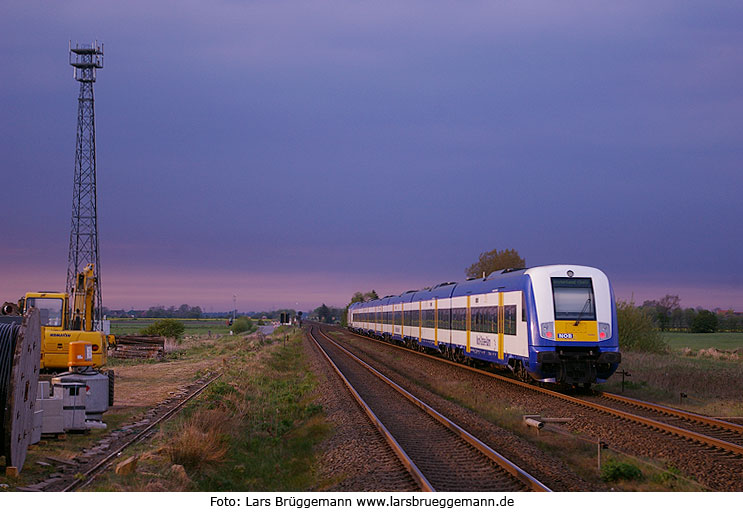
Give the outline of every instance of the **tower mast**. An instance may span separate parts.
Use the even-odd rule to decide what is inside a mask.
[[[71,296],[76,286],[76,276],[89,264],[95,264],[94,320],[102,321],[101,274],[98,240],[96,168],[94,93],[93,85],[96,79],[96,70],[103,67],[103,46],[96,41],[89,46],[69,46],[69,62],[74,70],[73,76],[80,84],[78,108],[74,182],[66,290]]]

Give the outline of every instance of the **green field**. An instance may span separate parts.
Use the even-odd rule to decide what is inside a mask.
[[[219,334],[228,334],[230,330],[226,319],[179,319],[179,321],[185,325],[185,335],[204,335],[210,332],[214,335]],[[163,318],[116,318],[111,320],[111,332],[114,336],[139,334],[142,329]]]
[[[719,350],[734,350],[738,348],[743,349],[743,333],[718,333],[704,334],[673,332],[664,332],[663,334],[669,346],[675,350],[680,350],[685,348],[689,348],[696,351],[703,349],[715,348]]]

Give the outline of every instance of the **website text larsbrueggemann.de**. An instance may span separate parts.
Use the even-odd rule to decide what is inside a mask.
[[[391,496],[383,498],[377,497],[335,498],[313,498],[289,496],[278,496],[271,498],[257,498],[245,497],[244,500],[240,498],[212,496],[210,500],[211,507],[275,507],[283,508],[288,507],[300,509],[318,508],[349,507],[422,507],[448,509],[465,507],[515,507],[515,500],[507,496],[497,497],[469,498],[461,498],[426,496],[419,496],[401,497]]]

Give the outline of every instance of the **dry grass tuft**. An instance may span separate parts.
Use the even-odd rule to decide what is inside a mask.
[[[738,361],[740,358],[737,348],[736,350],[722,350],[715,348],[711,348],[707,349],[700,349],[697,354],[698,357],[706,357],[711,358],[717,360],[723,360]]]
[[[227,453],[228,428],[231,424],[229,414],[222,410],[213,409],[195,412],[193,416],[181,424],[174,436],[165,447],[165,451],[172,463],[181,465],[186,469],[192,471],[223,461]]]

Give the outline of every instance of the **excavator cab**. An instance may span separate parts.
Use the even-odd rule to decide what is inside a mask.
[[[31,307],[39,308],[42,331],[41,368],[52,370],[66,370],[68,366],[69,342],[78,341],[91,343],[93,351],[93,366],[100,367],[106,364],[108,345],[111,339],[102,332],[94,330],[94,305],[95,277],[93,264],[89,264],[84,270],[77,275],[72,297],[66,293],[54,292],[28,292],[23,301],[18,303],[23,311]]]
[[[43,326],[64,328],[66,324],[65,315],[67,311],[67,294],[61,293],[42,292],[34,293],[26,293],[24,305],[24,313],[27,308],[35,307],[39,310],[40,316],[40,324]]]

